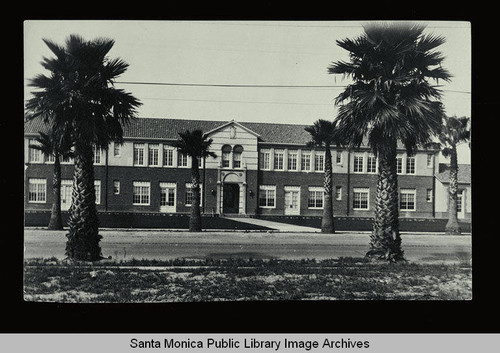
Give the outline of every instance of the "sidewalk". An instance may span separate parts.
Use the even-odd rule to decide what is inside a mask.
[[[242,217],[228,217],[227,216],[223,217],[233,221],[251,224],[271,228],[280,232],[301,232],[299,233],[308,232],[312,232],[316,233],[321,232],[321,229],[317,228],[301,226],[297,225],[270,221],[261,219]]]

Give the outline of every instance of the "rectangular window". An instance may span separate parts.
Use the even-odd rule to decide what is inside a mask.
[[[336,164],[342,164],[342,153],[341,151],[337,151],[336,156]]]
[[[193,200],[193,196],[192,183],[186,183],[185,186],[186,190],[185,197],[185,206],[191,206]],[[202,194],[203,196],[202,190],[202,186],[201,183],[199,187],[200,191],[200,207],[202,204]]]
[[[358,210],[368,210],[369,208],[369,188],[354,188],[353,191],[353,209]]]
[[[29,148],[29,162],[32,163],[39,163],[43,162],[43,158],[42,153],[40,150],[30,147]],[[29,145],[41,145],[34,139],[29,139]]]
[[[144,156],[145,145],[141,143],[134,143],[133,154],[133,165],[137,166],[141,166],[145,165]]]
[[[259,206],[263,208],[275,208],[276,192],[276,186],[270,185],[263,185],[259,186]]]
[[[148,147],[148,162],[150,166],[158,166],[159,164],[159,144],[149,144]]]
[[[406,163],[406,173],[409,174],[415,174],[415,157],[413,156],[407,156]]]
[[[163,165],[165,166],[169,166],[169,167],[173,166],[174,156],[174,149],[168,146],[164,146],[163,153]]]
[[[315,171],[324,171],[325,167],[325,154],[323,153],[316,153],[315,156],[314,167]]]
[[[307,152],[303,151],[301,155],[301,170],[304,171],[310,171],[311,169],[311,152]]]
[[[178,159],[177,157],[178,163],[178,167],[187,167],[188,165],[188,156],[185,154],[178,151]]]
[[[121,151],[121,145],[119,143],[115,142],[114,143],[113,156],[116,157],[120,157]]]
[[[33,203],[45,203],[46,201],[46,179],[36,178],[29,178],[28,183],[29,188],[28,189],[28,202]]]
[[[241,168],[242,154],[243,153],[239,153],[233,152],[233,168]]]
[[[52,154],[48,154],[50,155],[45,155],[45,161],[49,163],[54,163],[55,161],[55,156]]]
[[[402,157],[397,157],[396,161],[397,165],[397,174],[402,174],[403,170],[402,171],[403,167],[403,163],[402,161],[403,161]]]
[[[372,155],[369,155],[367,158],[367,173],[376,173],[377,169],[377,164],[376,157]]]
[[[340,186],[336,186],[335,193],[335,199],[339,201],[342,200],[342,187]]]
[[[101,154],[102,150],[94,145],[93,148],[93,164],[101,164]]]
[[[400,202],[400,210],[411,211],[415,210],[415,206],[416,190],[414,189],[401,189],[399,198]]]
[[[270,168],[270,151],[268,150],[261,150],[260,153],[260,168],[263,170],[269,170]]]
[[[309,187],[308,189],[309,193],[308,200],[308,208],[318,209],[322,209],[323,208],[324,196],[324,188],[322,187]]]
[[[457,212],[462,212],[463,194],[463,190],[458,190],[457,193]]]
[[[288,170],[296,171],[297,169],[298,151],[289,151],[288,154]]]
[[[148,182],[142,182],[137,181],[133,182],[133,205],[149,205],[150,203],[150,183]]]
[[[120,193],[120,181],[116,180],[114,180],[113,183],[113,194],[115,195],[119,195]]]
[[[229,168],[230,166],[231,153],[229,152],[222,152],[222,168]]]
[[[431,168],[433,165],[433,154],[429,153],[428,155],[427,153],[427,167]]]
[[[274,170],[284,170],[284,150],[275,150],[274,153]]]
[[[426,202],[432,202],[433,192],[433,190],[431,189],[427,189],[426,192]]]
[[[101,194],[101,181],[99,180],[94,180],[94,185],[95,195],[96,201],[95,201],[98,206],[100,204]]]
[[[363,162],[364,158],[363,155],[354,155],[353,172],[356,173],[362,173],[363,171]]]

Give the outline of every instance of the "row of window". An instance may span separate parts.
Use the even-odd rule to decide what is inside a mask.
[[[28,178],[28,203],[46,203],[47,197],[47,192],[46,179],[40,178]],[[151,182],[133,181],[132,205],[150,205],[151,186]],[[160,185],[160,206],[175,206],[176,196],[176,183],[162,183]],[[61,182],[61,201],[62,209],[68,209],[71,202],[72,186],[72,180],[64,178]],[[193,200],[192,183],[185,183],[185,205],[190,206]],[[95,180],[94,184],[96,197],[96,204],[100,204],[101,196],[101,184],[100,180]],[[119,180],[113,180],[113,195],[119,195],[121,189]],[[203,194],[200,193],[200,200]],[[200,190],[203,188],[200,184]]]
[[[28,178],[28,203],[45,203],[47,190],[46,185],[46,179],[38,178]],[[133,181],[132,205],[150,205],[151,183],[143,181]],[[259,195],[258,202],[260,208],[276,208],[276,185],[261,185],[259,188]],[[165,206],[169,206],[174,207],[176,200],[176,183],[168,183],[162,182],[160,185],[160,207]],[[369,188],[353,188],[353,210],[369,210],[370,206]],[[413,211],[416,209],[416,189],[400,189],[399,199],[400,210]],[[308,187],[308,197],[307,204],[309,209],[322,209],[324,202],[324,187]],[[64,179],[61,183],[61,203],[69,207],[71,200],[71,195],[72,181],[68,179]],[[293,187],[285,187],[285,192],[292,191],[285,195],[285,202],[290,202],[290,206],[297,206],[300,190],[300,186]],[[191,183],[185,183],[185,205],[189,207],[192,203],[193,197],[192,187]],[[101,185],[100,180],[95,180],[96,204],[100,204],[101,194]],[[116,196],[120,194],[120,181],[116,179],[113,183],[113,192]],[[342,200],[342,187],[338,185],[335,189],[335,200]],[[426,189],[426,202],[432,202],[432,189]],[[200,200],[202,195],[200,191]]]
[[[325,152],[320,151],[302,150],[272,149],[262,149],[260,152],[260,170],[291,171],[314,171],[323,172],[325,168]],[[377,173],[378,169],[378,159],[373,154],[367,153],[355,153],[353,157],[353,173]],[[416,161],[414,156],[407,155],[397,157],[397,174],[415,174],[416,170]],[[342,156],[342,151],[332,152],[335,163],[339,165],[343,165]],[[429,169],[433,166],[434,158],[434,154],[428,153],[426,164]]]
[[[276,186],[272,185],[261,185],[259,191],[259,206],[263,208],[276,208]],[[370,210],[370,188],[353,188],[353,203],[352,205],[354,210]],[[400,189],[399,202],[400,210],[409,211],[416,211],[416,189]],[[324,187],[308,187],[308,194],[307,205],[309,209],[322,209],[324,202]],[[342,196],[342,187],[338,186],[335,189],[335,200],[341,200]],[[427,189],[426,198],[427,202],[432,202],[432,189]],[[296,193],[300,192],[300,187],[296,186]],[[285,189],[285,203],[287,197]]]
[[[291,171],[312,171],[323,172],[325,168],[325,152],[309,150],[267,149],[260,149],[260,170]],[[179,152],[174,148],[166,144],[148,144],[146,150],[146,143],[133,143],[133,166],[140,166],[189,167],[190,157]],[[224,145],[221,152],[221,168],[242,168],[242,161],[243,147],[238,145],[234,146]],[[378,173],[378,160],[373,154],[355,153],[353,159],[353,173]],[[416,170],[415,156],[397,156],[397,174],[415,174]],[[29,162],[34,163],[40,163],[44,162],[44,157],[41,151],[29,148]],[[94,147],[93,164],[101,164],[101,150]],[[335,157],[335,163],[342,166],[342,152],[331,152]],[[429,152],[426,163],[428,168],[433,167],[434,155]],[[115,142],[113,151],[115,157],[120,156],[121,146]],[[54,156],[46,156],[45,161],[54,162]],[[70,163],[71,159],[65,158],[62,163]],[[160,161],[160,148],[164,152]],[[30,144],[36,144],[35,140],[30,139]]]

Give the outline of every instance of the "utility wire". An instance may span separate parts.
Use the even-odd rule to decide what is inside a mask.
[[[214,87],[253,88],[340,88],[345,88],[345,85],[275,85],[253,84],[212,84],[190,83],[180,83],[158,82],[142,82],[120,81],[115,81],[115,83],[122,84],[150,85],[178,86],[203,87]]]
[[[202,87],[216,87],[239,88],[343,88],[348,87],[345,85],[276,85],[254,84],[213,84],[191,83],[182,83],[160,82],[144,82],[134,81],[136,82],[128,81],[114,81],[118,84],[143,85],[149,85],[172,86]],[[457,93],[471,94],[471,91],[452,90],[442,89],[442,91]]]

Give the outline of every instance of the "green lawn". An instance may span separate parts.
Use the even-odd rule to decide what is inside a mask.
[[[344,258],[320,261],[310,260],[276,260],[228,259],[186,260],[182,259],[170,261],[132,260],[125,262],[108,262],[96,264],[85,263],[71,264],[53,258],[26,260],[25,265],[24,292],[26,301],[61,302],[180,302],[271,300],[460,300],[472,300],[472,270],[470,264],[449,265],[401,263],[397,264],[380,264],[368,263],[362,259]]]

